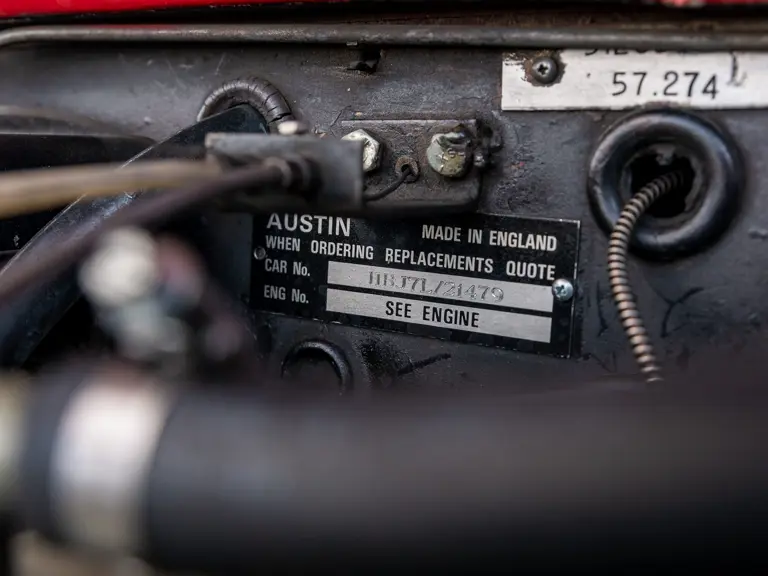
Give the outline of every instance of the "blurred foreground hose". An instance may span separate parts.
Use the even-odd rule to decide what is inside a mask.
[[[4,218],[65,205],[81,197],[94,197],[116,195],[148,189],[176,187],[189,183],[196,183],[213,178],[221,174],[222,168],[216,161],[170,160],[141,161],[127,166],[121,164],[101,164],[32,170],[14,171],[0,175],[0,218]]]
[[[768,428],[764,405],[733,406],[683,403],[664,405],[537,405],[534,400],[440,402],[354,406],[271,403],[241,390],[166,386],[132,368],[112,364],[52,375],[37,386],[39,391],[29,411],[21,480],[24,525],[55,539],[79,545],[140,555],[160,566],[181,571],[227,573],[332,571],[336,573],[424,568],[449,571],[493,562],[507,570],[531,561],[538,567],[592,566],[621,558],[710,561],[717,555],[762,553],[768,537],[768,466],[762,445]]]
[[[18,514],[20,503],[20,489],[22,484],[20,476],[20,463],[24,446],[23,427],[25,420],[25,413],[29,404],[24,381],[20,376],[4,374],[0,376],[0,576],[11,575],[10,541],[14,530],[18,528]]]
[[[22,424],[24,420],[24,411],[27,405],[27,400],[21,377],[4,375],[0,381],[0,524],[3,524],[2,519],[13,512],[17,504],[17,491],[19,487],[19,480],[18,475],[20,454],[22,446]]]

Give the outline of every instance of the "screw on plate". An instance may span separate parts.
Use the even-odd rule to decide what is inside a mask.
[[[264,247],[259,246],[254,250],[253,254],[255,259],[260,261],[265,259],[267,255],[267,253]]]
[[[557,79],[559,72],[558,64],[552,57],[546,56],[541,56],[536,58],[535,58],[531,64],[531,77],[537,82],[543,85],[548,85],[552,83]]]
[[[556,300],[560,302],[566,302],[572,299],[574,295],[574,287],[570,280],[560,278],[554,281],[552,285],[552,292]]]

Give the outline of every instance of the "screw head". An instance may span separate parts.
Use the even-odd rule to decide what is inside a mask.
[[[433,170],[444,177],[453,178],[460,178],[466,174],[473,160],[471,153],[472,144],[470,135],[465,131],[459,128],[451,132],[435,134],[432,138],[426,152],[427,161]]]
[[[571,281],[564,279],[556,279],[552,285],[552,292],[556,300],[560,302],[566,302],[572,299],[574,295],[574,287]]]
[[[479,150],[474,153],[473,162],[476,169],[482,170],[486,168],[488,164],[488,159],[486,155],[481,151]]]
[[[259,246],[254,249],[254,250],[253,254],[255,259],[260,261],[265,259],[267,255],[267,253],[264,247],[260,246]]]
[[[559,68],[557,63],[552,57],[546,56],[542,56],[535,58],[531,64],[531,75],[534,80],[541,84],[548,85],[552,83],[557,79],[559,72]]]
[[[361,141],[363,144],[363,168],[364,172],[371,172],[375,170],[379,167],[382,153],[381,144],[373,136],[363,129],[358,129],[342,137],[341,140],[348,141]]]

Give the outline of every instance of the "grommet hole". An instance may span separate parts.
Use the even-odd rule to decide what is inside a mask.
[[[675,192],[664,196],[651,205],[647,214],[658,219],[673,219],[681,216],[690,210],[695,202],[695,193],[698,179],[695,164],[687,152],[673,145],[660,145],[647,149],[636,155],[627,164],[622,175],[622,195],[627,200],[642,189],[646,185],[658,177],[671,172],[678,171],[682,173],[686,182],[685,186]]]
[[[650,214],[645,214],[637,224],[630,247],[635,254],[643,257],[669,261],[690,255],[705,249],[725,233],[737,213],[743,192],[743,170],[738,148],[728,135],[706,120],[681,111],[655,110],[631,115],[613,125],[602,137],[593,154],[590,164],[587,188],[591,207],[599,224],[608,235],[612,232],[622,209],[637,190],[654,179],[674,169],[682,170],[684,176],[690,176],[690,184],[669,192],[669,198],[654,204]]]

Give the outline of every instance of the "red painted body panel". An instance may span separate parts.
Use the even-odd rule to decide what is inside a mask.
[[[0,17],[9,17],[43,15],[130,11],[154,9],[230,5],[306,3],[337,2],[346,0],[0,0]]]
[[[346,2],[351,0],[0,0],[0,18],[43,15],[112,12],[122,12],[154,9],[235,5],[280,4],[297,4],[339,2]],[[690,8],[711,5],[747,5],[768,4],[768,0],[650,0],[664,5]]]

